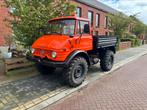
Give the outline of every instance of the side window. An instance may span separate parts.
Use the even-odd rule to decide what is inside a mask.
[[[77,26],[78,24],[77,29],[77,31],[76,31],[79,36],[81,33],[80,22],[79,20]]]
[[[80,23],[81,33],[90,34],[90,30],[89,23],[86,21],[80,21]]]

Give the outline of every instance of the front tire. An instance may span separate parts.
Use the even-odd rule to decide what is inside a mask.
[[[52,67],[50,67],[40,64],[36,64],[36,67],[40,74],[41,73],[43,75],[51,74],[55,72],[56,69]]]
[[[114,62],[114,54],[111,50],[108,50],[104,51],[101,55],[100,62],[100,66],[103,71],[110,71],[112,69]]]
[[[77,57],[73,59],[69,65],[69,67],[67,68],[65,68],[65,73],[63,74],[64,76],[64,78],[67,84],[72,87],[76,87],[82,84],[83,81],[85,80],[88,69],[88,65],[86,60],[84,58],[80,57]]]

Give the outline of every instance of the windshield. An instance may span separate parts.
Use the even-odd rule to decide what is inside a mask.
[[[57,34],[70,35],[74,35],[75,25],[75,20],[69,19],[61,19],[63,20],[58,20],[50,21],[48,24],[47,33],[50,34]]]

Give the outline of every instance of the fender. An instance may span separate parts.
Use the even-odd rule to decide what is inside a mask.
[[[77,50],[73,52],[72,52],[65,61],[67,66],[68,65],[69,65],[73,58],[77,57],[78,56],[84,57],[86,60],[89,66],[91,66],[91,63],[90,58],[87,52],[81,50]]]

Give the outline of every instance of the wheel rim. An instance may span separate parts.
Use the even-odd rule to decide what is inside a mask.
[[[83,77],[84,71],[83,66],[82,65],[78,65],[78,67],[77,65],[74,71],[74,79],[77,80],[81,79]]]

